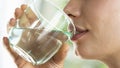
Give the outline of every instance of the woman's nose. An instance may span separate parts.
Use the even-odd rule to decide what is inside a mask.
[[[81,8],[81,5],[78,0],[70,0],[64,9],[64,11],[68,16],[73,17],[79,17],[81,14],[81,10],[80,12]]]

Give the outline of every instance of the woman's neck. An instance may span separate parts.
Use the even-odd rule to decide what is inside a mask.
[[[102,58],[102,61],[107,64],[109,68],[120,68],[120,51],[115,54],[112,54],[107,57]]]

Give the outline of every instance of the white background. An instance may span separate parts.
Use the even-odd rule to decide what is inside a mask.
[[[10,18],[14,17],[14,11],[16,7],[20,7],[21,4],[26,2],[24,1],[26,0],[0,0],[0,68],[17,68],[12,59],[12,58],[8,52],[5,48],[2,40],[3,36],[7,36],[6,27],[7,23],[9,22]]]

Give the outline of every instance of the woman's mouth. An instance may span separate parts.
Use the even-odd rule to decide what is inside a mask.
[[[77,40],[86,34],[89,30],[88,29],[84,29],[76,28],[76,32],[71,39],[71,40],[76,41]]]

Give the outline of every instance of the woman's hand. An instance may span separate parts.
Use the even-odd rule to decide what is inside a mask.
[[[5,44],[7,49],[13,57],[15,62],[18,67],[19,68],[63,68],[64,61],[68,50],[69,48],[70,47],[66,44],[62,45],[62,46],[58,52],[57,52],[55,56],[54,56],[47,62],[43,64],[39,65],[32,65],[32,64],[28,62],[23,59],[11,49],[9,45],[9,41],[7,37],[5,37],[3,38],[4,44]],[[8,29],[8,33],[9,31],[11,28],[11,27],[15,26],[16,22],[16,19],[20,19],[22,15],[24,10],[25,10],[27,6],[26,5],[22,5],[21,8],[17,8],[15,11],[15,18],[10,19],[10,21],[7,27]],[[32,12],[28,12],[27,16],[24,18],[24,21],[33,21],[36,17]]]

